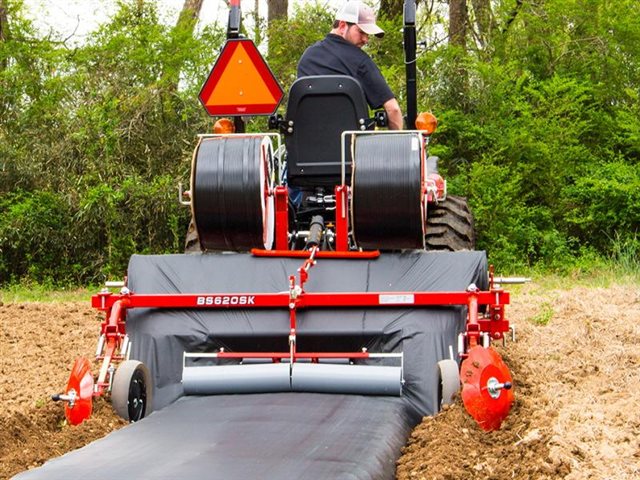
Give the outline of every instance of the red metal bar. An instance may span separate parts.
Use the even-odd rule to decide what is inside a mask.
[[[299,289],[297,288],[294,274],[289,276],[289,280],[290,284],[289,299],[290,328],[289,339],[289,348],[290,346],[289,356],[291,363],[296,359],[296,329],[297,325],[296,318],[297,299],[299,294],[302,293],[302,287],[306,278],[306,271],[304,267],[308,262],[312,262],[311,257],[305,261],[305,262],[299,270],[301,278],[301,285]],[[314,247],[311,255],[315,254],[317,247]]]
[[[344,185],[335,186],[336,210],[336,251],[348,251],[348,234],[349,226],[347,210],[348,187]]]
[[[478,294],[476,290],[470,292],[468,299],[468,318],[466,327],[467,339],[469,347],[470,348],[478,345],[478,341],[480,334],[480,326],[478,322]]]
[[[480,331],[489,333],[492,338],[496,340],[503,338],[503,332],[508,332],[510,324],[508,320],[479,319]]]
[[[371,251],[318,251],[315,256],[318,258],[352,259],[371,259],[378,258],[380,254],[379,250],[373,250]],[[298,258],[308,258],[311,253],[307,250],[269,250],[255,249],[255,248],[251,250],[251,254],[258,257],[275,257]]]
[[[367,352],[296,352],[293,359],[340,359],[344,358],[361,359],[366,359],[370,358],[370,354]],[[217,353],[217,358],[230,359],[255,358],[256,359],[284,359],[290,357],[290,352],[225,352],[227,351]]]
[[[112,360],[120,356],[115,354],[122,344],[121,340],[125,334],[125,324],[126,310],[129,306],[131,297],[125,296],[116,300],[108,310],[107,318],[101,325],[102,332],[105,336],[106,344],[104,354],[100,356],[103,359],[96,384],[97,388],[97,395],[104,393],[109,384],[107,377]],[[102,294],[92,297],[92,302],[97,296],[99,300],[109,298],[112,298]]]
[[[212,294],[107,294],[100,294],[92,296],[92,306],[102,310],[110,308],[119,300],[124,298],[128,299],[127,308],[208,308],[212,309],[247,308],[288,308],[290,300],[289,292],[281,293],[236,293]],[[407,307],[467,305],[470,293],[466,292],[366,292],[362,293],[342,292],[306,292],[299,299],[298,308],[375,307]],[[475,293],[478,305],[507,305],[510,301],[510,293],[502,291],[483,291]]]
[[[288,250],[288,191],[286,186],[277,186],[275,189],[275,246],[276,250]]]
[[[496,297],[496,301],[490,305],[488,319],[480,319],[479,322],[481,331],[488,332],[493,339],[496,340],[504,338],[503,332],[509,332],[509,323],[505,316],[505,306],[498,301],[500,297]],[[489,265],[489,281],[490,291],[495,292],[502,292],[502,289],[494,288],[494,265]]]

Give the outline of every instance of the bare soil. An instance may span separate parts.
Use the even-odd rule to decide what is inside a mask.
[[[459,402],[434,417],[427,417],[413,432],[398,464],[397,479],[557,479],[640,479],[640,287],[630,285],[605,288],[576,287],[569,290],[553,290],[530,283],[513,295],[508,317],[517,327],[518,341],[499,348],[514,375],[516,404],[499,432],[486,433],[478,428]],[[91,356],[94,351],[101,318],[87,304],[83,303],[46,303],[0,304],[0,397],[4,405],[0,415],[0,478],[5,479],[99,438],[125,424],[113,412],[106,400],[95,401],[93,417],[78,427],[67,426],[61,405],[49,401],[51,394],[60,392],[66,384],[71,366],[77,355]]]

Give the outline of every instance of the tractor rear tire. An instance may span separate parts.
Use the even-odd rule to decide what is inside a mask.
[[[437,407],[439,411],[446,405],[454,403],[456,395],[457,395],[460,389],[460,383],[459,368],[456,361],[449,359],[438,361],[438,373],[439,381],[438,388]]]
[[[448,196],[445,200],[436,205],[430,204],[427,211],[427,231],[425,237],[426,250],[445,250],[452,251],[475,250],[475,234],[473,217],[469,209],[466,198],[455,196]]]
[[[140,361],[126,360],[119,365],[114,375],[111,396],[112,405],[117,414],[122,418],[130,422],[135,422],[140,420],[151,413],[152,409],[152,399],[153,389],[150,372],[146,366]]]

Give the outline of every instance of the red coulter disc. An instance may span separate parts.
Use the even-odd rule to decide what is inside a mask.
[[[499,429],[503,420],[507,417],[514,399],[513,389],[501,389],[491,388],[498,384],[512,383],[512,378],[508,368],[498,353],[492,347],[486,348],[477,346],[470,349],[468,357],[462,362],[461,371],[461,377],[463,385],[462,394],[462,400],[467,411],[478,423],[483,430],[490,431]]]
[[[76,426],[89,417],[92,411],[92,402],[94,386],[94,381],[90,370],[91,365],[88,359],[81,357],[76,359],[72,369],[65,393],[69,396],[73,390],[76,395],[76,399],[72,407],[69,402],[65,402],[65,415],[69,423]]]

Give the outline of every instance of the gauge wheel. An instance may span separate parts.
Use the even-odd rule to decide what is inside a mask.
[[[152,385],[150,373],[148,369],[142,362],[133,360],[127,360],[120,364],[115,373],[112,388],[111,397],[112,405],[117,414],[124,419],[131,422],[135,422],[140,420],[151,413],[152,407]]]
[[[438,361],[438,375],[439,379],[438,386],[438,393],[437,404],[438,410],[441,410],[443,406],[452,404],[460,389],[460,378],[458,365],[456,361],[449,359]]]

